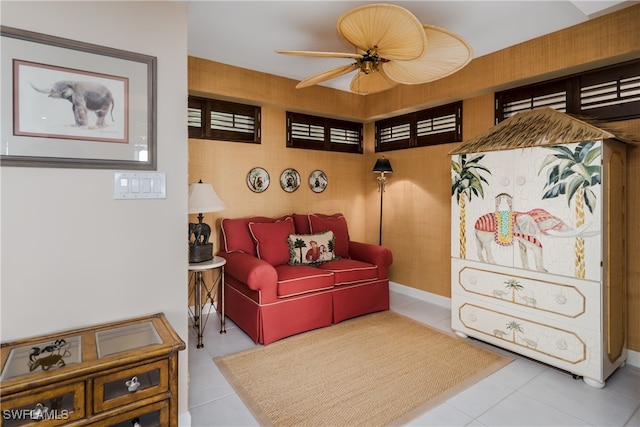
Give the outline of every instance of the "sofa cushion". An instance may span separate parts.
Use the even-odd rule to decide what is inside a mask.
[[[325,232],[313,234],[290,234],[287,239],[289,248],[290,257],[288,263],[291,265],[316,265],[336,259],[334,252],[335,246],[335,238],[332,231],[325,231]]]
[[[294,224],[291,217],[271,223],[260,223],[248,222],[249,229],[256,243],[256,249],[257,257],[269,263],[274,266],[285,264],[289,261],[289,246],[287,240],[288,236],[294,233]]]
[[[310,234],[311,232],[309,221],[309,214],[298,214],[294,213],[291,215],[294,221],[296,232],[298,234]]]
[[[349,237],[346,219],[343,215],[338,213],[333,215],[311,214],[309,216],[310,227],[312,233],[316,233],[328,230],[333,231],[335,238],[335,255],[342,258],[349,258]]]
[[[341,285],[359,283],[377,279],[378,269],[376,265],[352,259],[341,259],[322,264],[318,268],[323,270],[330,271],[334,274],[334,283],[336,286]]]
[[[334,283],[334,276],[332,272],[309,266],[293,266],[285,264],[274,267],[278,275],[277,293],[278,297],[287,297],[323,290],[327,290],[332,288]]]
[[[277,218],[271,218],[259,216],[254,217],[236,218],[232,219],[228,218],[224,218],[221,222],[222,248],[227,252],[243,252],[257,257],[256,244],[250,232],[248,225],[250,222],[257,223],[270,223],[287,218],[288,216]]]

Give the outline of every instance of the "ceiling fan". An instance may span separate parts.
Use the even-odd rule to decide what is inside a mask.
[[[354,59],[353,63],[320,72],[298,83],[296,88],[304,88],[358,70],[349,87],[352,92],[365,95],[386,90],[400,84],[418,84],[430,82],[447,76],[461,69],[471,60],[472,50],[465,40],[453,32],[431,25],[423,25],[411,12],[399,6],[388,4],[370,4],[358,7],[341,15],[337,21],[337,31],[355,47],[355,53],[346,53],[280,50],[275,52],[283,54],[317,57],[328,57]]]

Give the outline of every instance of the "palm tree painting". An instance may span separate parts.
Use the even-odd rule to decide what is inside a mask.
[[[575,217],[575,228],[579,228],[585,224],[585,205],[592,215],[596,206],[597,197],[592,188],[601,184],[601,164],[600,160],[602,148],[600,141],[580,142],[573,151],[566,146],[562,145],[547,147],[556,153],[547,155],[540,167],[539,173],[547,168],[547,181],[544,188],[546,191],[542,198],[546,199],[555,198],[565,194],[568,207],[574,201]],[[584,237],[578,236],[575,243],[574,253],[575,257],[575,277],[580,278],[585,278],[585,258]]]
[[[512,296],[512,302],[515,302],[515,293],[523,289],[523,286],[515,279],[510,279],[504,282],[506,288],[511,290]]]
[[[304,261],[304,259],[302,249],[306,247],[307,246],[304,240],[298,238],[298,239],[295,240],[294,245],[293,245],[295,249],[299,249],[300,261],[299,261],[301,265]]]
[[[515,344],[516,340],[516,332],[520,332],[520,333],[524,332],[524,331],[521,325],[517,322],[513,320],[508,322],[507,321],[506,328],[508,331],[512,331],[512,340]]]
[[[481,171],[491,174],[490,170],[479,163],[486,156],[483,154],[474,156],[468,159],[466,154],[458,154],[458,161],[452,160],[452,197],[456,195],[456,201],[460,207],[459,220],[459,225],[460,259],[466,259],[466,202],[471,200],[473,196],[484,198],[483,182],[488,184],[488,181],[481,175]]]

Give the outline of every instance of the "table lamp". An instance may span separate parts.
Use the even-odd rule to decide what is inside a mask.
[[[190,184],[189,191],[188,214],[198,214],[198,223],[189,223],[189,263],[197,263],[207,261],[213,259],[213,244],[208,241],[211,235],[211,227],[207,224],[203,222],[203,212],[215,212],[225,210],[226,206],[215,192],[211,184],[204,184],[201,179],[198,183]]]

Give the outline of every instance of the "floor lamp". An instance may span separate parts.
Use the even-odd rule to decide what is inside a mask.
[[[381,174],[377,178],[379,188],[378,190],[380,194],[380,204],[379,227],[379,245],[383,244],[382,243],[382,225],[383,203],[383,194],[385,190],[385,185],[388,179],[385,175],[385,173],[392,173],[393,171],[389,160],[384,158],[377,159],[377,160],[373,169],[373,172]]]

